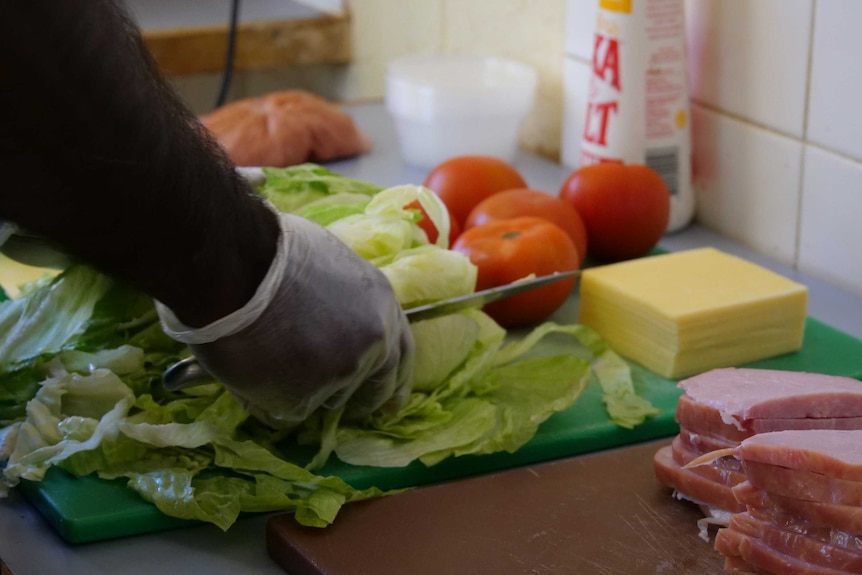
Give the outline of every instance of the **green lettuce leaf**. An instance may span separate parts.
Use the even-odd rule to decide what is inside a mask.
[[[510,344],[502,350],[496,361],[500,363],[504,363],[527,352],[542,339],[554,333],[560,333],[572,336],[589,352],[594,372],[603,393],[603,400],[609,416],[613,422],[622,427],[630,429],[660,412],[648,400],[637,394],[634,388],[630,367],[596,332],[584,325],[560,325],[549,322],[536,328],[523,338]]]
[[[368,199],[383,188],[373,184],[343,177],[319,165],[308,163],[285,168],[263,168],[267,182],[257,190],[282,212],[296,213],[306,206],[335,195],[346,194],[350,197],[354,194],[360,194]]]
[[[382,410],[361,421],[342,421],[341,411],[315,413],[291,436],[274,432],[247,415],[236,400],[216,381],[170,393],[160,385],[164,368],[189,354],[189,350],[163,334],[151,298],[87,267],[74,266],[56,276],[26,285],[16,299],[0,303],[0,461],[5,461],[0,490],[15,486],[22,479],[39,481],[52,465],[78,476],[95,474],[104,479],[125,478],[128,486],[165,513],[177,517],[205,521],[227,529],[242,512],[293,511],[300,524],[322,527],[331,523],[344,503],[384,495],[379,489],[356,490],[339,478],[314,474],[332,455],[355,465],[402,466],[417,461],[433,466],[446,458],[516,450],[529,441],[546,418],[571,406],[593,379],[602,388],[606,409],[617,424],[630,428],[656,412],[633,388],[628,366],[595,333],[582,326],[544,324],[512,342],[507,332],[479,309],[412,324],[417,350],[412,392],[405,406],[396,412]],[[435,194],[420,186],[381,187],[341,177],[319,166],[308,164],[285,169],[265,169],[266,183],[258,190],[282,210],[296,213],[327,227],[385,273],[403,307],[471,293],[475,288],[476,268],[464,255],[444,249],[449,227],[448,212]],[[297,445],[311,445],[317,452],[304,466],[281,455]],[[433,245],[418,223],[426,214],[441,232]],[[561,348],[536,344],[555,335],[571,340]]]

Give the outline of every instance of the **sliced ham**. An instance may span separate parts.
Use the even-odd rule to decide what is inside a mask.
[[[751,506],[747,508],[746,513],[758,520],[770,523],[784,530],[802,534],[821,540],[835,546],[862,553],[862,537],[855,536],[847,532],[835,528],[819,526],[801,517],[794,516],[770,509]]]
[[[791,556],[811,564],[852,573],[862,573],[862,554],[856,551],[843,548],[803,533],[794,532],[785,530],[772,523],[757,518],[748,513],[739,513],[733,515],[727,528],[759,540],[769,548],[782,554]]]
[[[729,448],[733,448],[737,446],[739,442],[733,442],[723,438],[708,435],[694,432],[686,428],[681,428],[679,434],[682,442],[692,451],[702,454]]]
[[[654,469],[656,477],[660,483],[675,490],[678,497],[703,505],[725,511],[744,511],[744,506],[737,501],[731,488],[727,485],[698,474],[688,469],[683,469],[674,459],[672,446],[665,446],[657,451],[654,457]]]
[[[750,421],[750,425],[755,434],[787,430],[807,430],[814,429],[837,430],[851,430],[862,429],[862,417],[835,417],[833,418],[799,418],[755,419]]]
[[[862,430],[790,430],[758,434],[742,442],[736,450],[736,458],[745,462],[751,461],[818,473],[835,478],[862,482]]]
[[[720,411],[716,407],[695,401],[685,392],[678,400],[674,418],[680,426],[693,432],[716,437],[721,437],[729,441],[739,442],[754,434],[753,430],[746,427],[744,422],[724,420]]]
[[[740,472],[739,462],[731,457],[726,460],[716,461],[711,464],[703,465],[692,467],[687,470],[715,482],[731,487],[746,480],[745,474]],[[671,444],[674,461],[681,467],[685,465],[701,454],[693,452],[682,440],[681,436],[676,436]],[[725,461],[729,461],[730,465],[725,464]]]
[[[862,415],[854,417],[788,418],[762,418],[741,420],[733,418],[726,420],[722,418],[722,412],[716,407],[697,402],[685,392],[678,400],[675,417],[680,426],[692,432],[735,442],[739,442],[755,434],[782,430],[827,429],[862,429]]]
[[[676,419],[681,429],[670,446],[659,451],[653,460],[657,479],[673,488],[677,497],[732,513],[715,536],[715,548],[725,556],[725,570],[730,573],[829,575],[862,572],[862,382],[852,378],[770,370],[726,368],[710,371],[678,383],[684,391],[677,404]]]
[[[823,566],[811,563],[798,557],[777,551],[759,539],[729,528],[722,528],[716,535],[714,546],[716,550],[729,557],[739,557],[747,564],[753,566],[755,574],[772,573],[778,575],[846,575],[853,572]]]
[[[723,420],[739,429],[746,429],[741,422],[754,419],[821,418],[856,417],[862,416],[862,382],[852,378],[811,373],[745,368],[723,368],[709,371],[682,381],[678,384],[694,402],[712,407],[719,411]]]
[[[847,575],[848,571],[813,564],[795,556],[776,551],[764,542],[753,537],[743,536],[740,548],[740,555],[751,564],[758,568],[780,575]]]
[[[806,501],[766,492],[755,487],[747,481],[735,486],[731,489],[736,501],[748,507],[753,507],[777,512],[806,520],[816,526],[843,531],[855,537],[862,537],[862,507]]]
[[[718,529],[714,542],[714,548],[726,557],[736,558],[741,559],[744,564],[751,565],[741,557],[740,545],[743,537],[742,533],[726,528]]]
[[[793,469],[754,461],[744,461],[744,468],[745,474],[752,485],[767,492],[809,501],[857,506],[862,505],[862,482],[840,479],[809,471]]]
[[[750,564],[739,556],[725,556],[724,568],[725,572],[732,574],[745,574],[772,575],[767,572],[760,570]]]

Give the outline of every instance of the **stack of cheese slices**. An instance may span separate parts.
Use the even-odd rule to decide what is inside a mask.
[[[677,497],[698,503],[713,522],[725,527],[717,532],[715,546],[725,557],[727,572],[750,573],[862,573],[862,450],[862,381],[845,377],[772,370],[726,368],[713,370],[678,383],[685,392],[678,401],[676,417],[681,429],[671,445],[659,449],[653,460],[658,481],[673,488]]]
[[[667,378],[677,379],[716,368],[742,364],[798,350],[802,343],[806,320],[807,290],[804,286],[750,262],[712,248],[697,249],[642,258],[587,269],[581,274],[579,322],[594,329],[620,354]]]

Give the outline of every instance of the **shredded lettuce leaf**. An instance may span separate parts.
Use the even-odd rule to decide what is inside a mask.
[[[332,197],[338,197],[338,204],[354,203],[356,200],[367,201],[383,188],[373,184],[343,177],[319,165],[307,163],[285,168],[262,168],[267,181],[257,190],[278,209],[283,212],[294,213],[313,205],[328,204],[332,202]]]
[[[522,338],[507,342],[507,332],[481,311],[473,310],[412,324],[417,350],[412,395],[399,412],[380,412],[361,422],[342,422],[340,411],[315,413],[296,433],[284,438],[248,416],[217,381],[172,393],[159,385],[164,368],[189,354],[188,349],[164,336],[150,298],[87,267],[74,265],[57,276],[27,285],[16,299],[0,303],[0,462],[4,462],[0,490],[11,488],[22,480],[39,481],[53,465],[77,476],[95,474],[104,479],[124,478],[128,486],[167,515],[208,522],[227,530],[243,512],[290,510],[301,524],[320,527],[332,524],[344,503],[384,495],[379,489],[357,490],[340,479],[315,474],[332,456],[353,465],[403,466],[417,460],[429,466],[451,457],[517,450],[533,437],[544,420],[574,404],[595,375],[611,418],[622,427],[635,426],[657,411],[634,391],[628,366],[595,333],[582,326],[541,325]],[[444,249],[449,227],[448,213],[438,197],[421,186],[380,187],[339,176],[319,166],[308,164],[285,169],[265,169],[266,182],[257,190],[281,210],[292,212],[324,225],[385,274],[405,308],[474,291],[477,268],[463,255]],[[538,342],[554,334],[572,338],[565,352],[540,355]],[[289,446],[311,445],[316,454],[304,465],[283,456]],[[431,244],[417,222],[428,216],[440,232],[437,245]]]

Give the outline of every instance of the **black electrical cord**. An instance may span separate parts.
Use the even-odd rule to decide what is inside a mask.
[[[228,40],[225,58],[225,62],[220,89],[216,101],[216,109],[225,103],[231,83],[235,57],[235,47],[239,16],[239,0],[232,0],[231,5],[231,12],[229,26]]]

